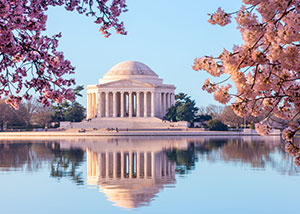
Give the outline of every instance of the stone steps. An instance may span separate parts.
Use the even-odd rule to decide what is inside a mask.
[[[104,128],[117,128],[140,129],[167,128],[171,126],[171,122],[167,121],[162,122],[162,120],[158,118],[153,117],[143,118],[138,118],[132,117],[134,118],[95,118],[90,121],[85,121],[77,123],[71,123],[71,127],[74,128],[78,128],[91,129],[95,128],[99,129]]]

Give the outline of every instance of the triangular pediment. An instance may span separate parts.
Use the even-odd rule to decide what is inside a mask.
[[[101,89],[103,87],[110,87],[121,88],[126,87],[124,88],[137,87],[154,87],[154,85],[147,83],[135,80],[126,79],[124,80],[120,80],[112,82],[101,84],[100,85]]]

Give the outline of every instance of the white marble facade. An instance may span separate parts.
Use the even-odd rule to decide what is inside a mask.
[[[111,117],[115,118],[120,117],[122,118],[127,117],[152,117],[163,118],[168,110],[175,102],[175,85],[163,84],[163,80],[145,64],[135,61],[124,61],[114,66],[100,79],[98,85],[87,85],[87,119],[107,117]]]

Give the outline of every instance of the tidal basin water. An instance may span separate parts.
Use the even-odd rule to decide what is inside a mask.
[[[278,137],[238,137],[234,138],[218,137],[125,137],[121,138],[100,138],[49,140],[15,140],[0,141],[0,214],[20,214],[87,213],[91,214],[106,213],[238,213],[286,213],[299,213],[300,168],[295,165],[292,158],[286,153]]]

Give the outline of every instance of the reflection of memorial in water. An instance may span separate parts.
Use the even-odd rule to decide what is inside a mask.
[[[95,153],[88,149],[87,154],[88,173],[87,182],[88,185],[99,185],[99,188],[105,193],[109,200],[115,203],[115,205],[127,208],[133,208],[148,204],[155,195],[167,184],[171,184],[175,182],[174,164],[167,160],[165,153],[161,152],[156,153],[152,152],[137,152],[129,151],[111,152]]]
[[[24,141],[0,141],[0,172],[10,170],[34,171],[49,167],[50,176],[59,180],[64,177],[79,185],[86,183],[90,186],[96,186],[117,206],[128,208],[133,208],[146,205],[167,186],[175,186],[175,174],[185,175],[196,168],[196,162],[201,162],[198,164],[231,163],[245,169],[264,169],[268,167],[282,174],[299,176],[299,167],[295,166],[291,157],[284,151],[278,138],[244,137],[159,137],[135,137],[113,138],[106,138],[72,139],[28,142]],[[86,182],[82,175],[82,165],[86,164],[87,168],[87,177]],[[85,164],[85,153],[87,160]]]
[[[134,208],[146,205],[167,185],[175,183],[175,173],[188,172],[184,170],[177,171],[182,166],[193,166],[197,158],[204,162],[203,159],[219,161],[224,158],[223,150],[229,142],[234,143],[228,145],[236,145],[237,142],[243,148],[247,148],[246,151],[242,150],[240,152],[247,153],[253,150],[247,146],[252,141],[251,138],[241,138],[237,137],[229,139],[222,137],[213,137],[209,138],[195,137],[184,138],[178,137],[146,137],[130,137],[126,138],[102,138],[60,141],[61,149],[68,149],[71,147],[78,147],[86,151],[87,157],[87,185],[92,186],[97,186],[107,197],[111,201],[117,206],[128,208]],[[272,141],[263,147],[269,151],[273,151],[275,144],[273,143],[278,143],[277,139],[268,139]],[[256,155],[252,153],[251,158],[245,162],[251,162],[252,158],[257,159]],[[226,154],[227,160],[231,160],[231,152]],[[242,163],[244,159],[238,158]],[[255,149],[259,144],[254,144]],[[235,157],[234,161],[239,161]]]
[[[98,185],[100,190],[117,206],[128,208],[134,208],[149,204],[156,194],[163,189],[166,185],[170,187],[175,183],[175,163],[169,160],[164,150],[171,147],[186,148],[187,145],[186,140],[176,142],[158,139],[147,140],[131,139],[109,139],[107,143],[103,143],[99,142],[94,144],[88,143],[86,148],[87,160],[87,185]]]

